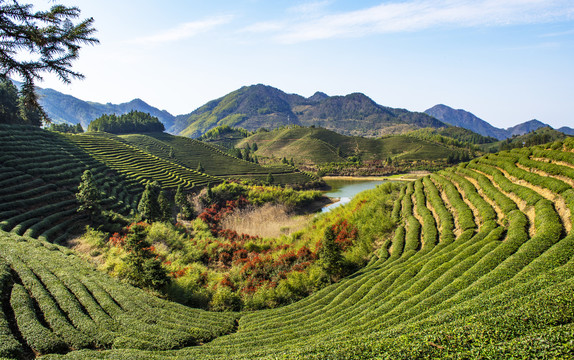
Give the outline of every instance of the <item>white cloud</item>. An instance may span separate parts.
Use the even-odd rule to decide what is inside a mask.
[[[263,22],[259,22],[251,25],[242,29],[241,31],[248,32],[256,33],[260,33],[277,32],[285,29],[289,24],[285,21],[267,21]]]
[[[364,9],[342,13],[318,16],[311,19],[303,17],[275,29],[282,32],[276,36],[277,40],[286,43],[292,43],[340,37],[358,37],[370,34],[379,34],[418,31],[431,28],[442,27],[457,27],[500,26],[547,22],[561,20],[569,20],[574,18],[574,3],[570,0],[413,0],[386,2],[379,5]]]
[[[229,15],[224,16],[219,16],[197,21],[184,23],[170,29],[165,30],[154,35],[139,38],[134,41],[137,43],[160,43],[173,42],[189,38],[216,28],[218,26],[226,24],[232,21],[233,16]]]

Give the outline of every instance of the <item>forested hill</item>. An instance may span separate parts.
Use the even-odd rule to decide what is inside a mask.
[[[211,101],[189,114],[177,116],[170,132],[193,137],[198,137],[216,126],[225,125],[241,127],[247,130],[255,130],[262,127],[272,129],[286,125],[319,126],[345,135],[376,136],[392,133],[398,133],[423,127],[445,127],[443,123],[426,114],[382,106],[360,92],[344,96],[330,96],[319,92],[308,98],[294,94],[289,94],[270,86],[259,84],[241,88],[221,98]]]

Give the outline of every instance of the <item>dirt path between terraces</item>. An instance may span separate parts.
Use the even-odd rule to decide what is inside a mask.
[[[455,240],[456,239],[462,234],[462,230],[460,225],[459,216],[458,212],[456,210],[452,205],[445,192],[440,185],[431,178],[431,180],[435,185],[439,191],[439,193],[447,209],[451,212],[453,216],[454,226],[453,232],[455,236]]]
[[[472,211],[475,224],[477,227],[478,230],[480,227],[484,222],[485,221],[481,218],[479,210],[472,203],[467,197],[466,194],[462,188],[457,182],[452,179],[447,179],[458,189],[459,193],[463,194],[462,198],[463,200],[471,210]]]
[[[506,177],[513,182],[520,185],[528,188],[536,192],[543,197],[553,202],[556,211],[561,219],[563,226],[568,234],[572,228],[571,217],[570,210],[564,199],[561,195],[557,194],[546,188],[541,187],[530,183],[525,180],[514,177],[507,172],[503,169],[497,167],[504,175]]]
[[[499,184],[495,182],[493,176],[476,169],[471,169],[487,177],[496,188],[503,194],[515,202],[519,209],[521,211],[527,216],[529,223],[529,233],[530,237],[534,236],[536,232],[535,223],[535,210],[533,206],[527,205],[526,201],[522,199],[513,193],[504,191]]]
[[[486,195],[476,179],[467,176],[463,174],[458,174],[462,176],[472,184],[476,189],[478,193],[494,210],[497,215],[497,222],[500,226],[501,225],[504,218],[505,218],[505,214],[495,201]]]
[[[420,248],[423,248],[425,244],[424,243],[423,228],[424,230],[424,221],[421,215],[418,213],[417,208],[417,203],[415,193],[413,192],[411,196],[411,200],[413,205],[413,215],[421,225],[420,238],[419,237]]]
[[[549,163],[562,166],[568,167],[574,169],[574,164],[571,164],[567,162],[561,161],[545,158],[531,157],[531,160],[539,161],[542,162]]]
[[[574,179],[568,177],[563,175],[557,175],[551,174],[539,169],[535,168],[530,168],[516,162],[516,166],[526,171],[538,174],[539,175],[546,177],[551,177],[564,182],[574,188]]]

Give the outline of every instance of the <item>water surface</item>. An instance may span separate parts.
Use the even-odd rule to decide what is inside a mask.
[[[341,200],[322,208],[322,212],[328,212],[334,208],[350,202],[355,195],[363,191],[375,188],[378,185],[386,181],[384,180],[326,180],[326,182],[332,189],[325,193],[325,195],[331,198],[338,198]]]

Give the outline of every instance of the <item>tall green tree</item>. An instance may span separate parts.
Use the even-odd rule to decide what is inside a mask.
[[[185,219],[191,219],[194,215],[194,209],[192,204],[188,200],[186,195],[183,190],[183,186],[179,185],[176,192],[174,200],[179,212],[183,217]]]
[[[72,21],[78,18],[80,14],[80,8],[55,5],[48,11],[33,11],[33,4],[21,4],[16,0],[2,0],[0,4],[0,78],[6,80],[13,76],[17,76],[23,79],[24,83],[21,91],[23,97],[22,101],[25,109],[37,109],[45,121],[49,121],[48,117],[42,109],[38,102],[38,98],[34,90],[34,83],[42,78],[42,73],[54,73],[63,83],[70,83],[72,79],[85,77],[80,73],[72,69],[72,62],[78,58],[81,46],[85,44],[95,44],[99,41],[92,36],[96,31],[93,27],[93,18],[89,18],[76,23]]]
[[[344,267],[344,259],[340,248],[335,241],[336,236],[332,226],[328,226],[325,230],[318,256],[320,263],[326,272],[334,279],[341,275]]]
[[[5,78],[0,80],[0,123],[16,124],[22,122],[22,119],[20,115],[19,104],[18,91],[16,87],[11,80]]]
[[[159,210],[160,214],[159,219],[160,221],[169,222],[172,220],[171,208],[171,204],[169,200],[166,196],[164,192],[165,191],[160,191],[157,201],[158,201]]]
[[[158,202],[158,198],[160,191],[159,184],[155,181],[152,183],[148,182],[143,193],[139,203],[138,204],[138,211],[143,219],[147,220],[151,222],[161,219],[161,211],[160,206]]]
[[[124,244],[124,249],[128,254],[123,260],[127,267],[121,276],[134,285],[140,287],[145,287],[155,289],[159,289],[170,282],[166,271],[162,266],[160,261],[152,250],[151,245],[146,237],[146,228],[140,224],[136,224],[131,227]]]
[[[86,170],[83,174],[76,195],[76,197],[80,204],[78,211],[82,211],[87,213],[93,218],[98,215],[101,211],[100,203],[101,201],[101,193],[97,187],[90,170]]]

